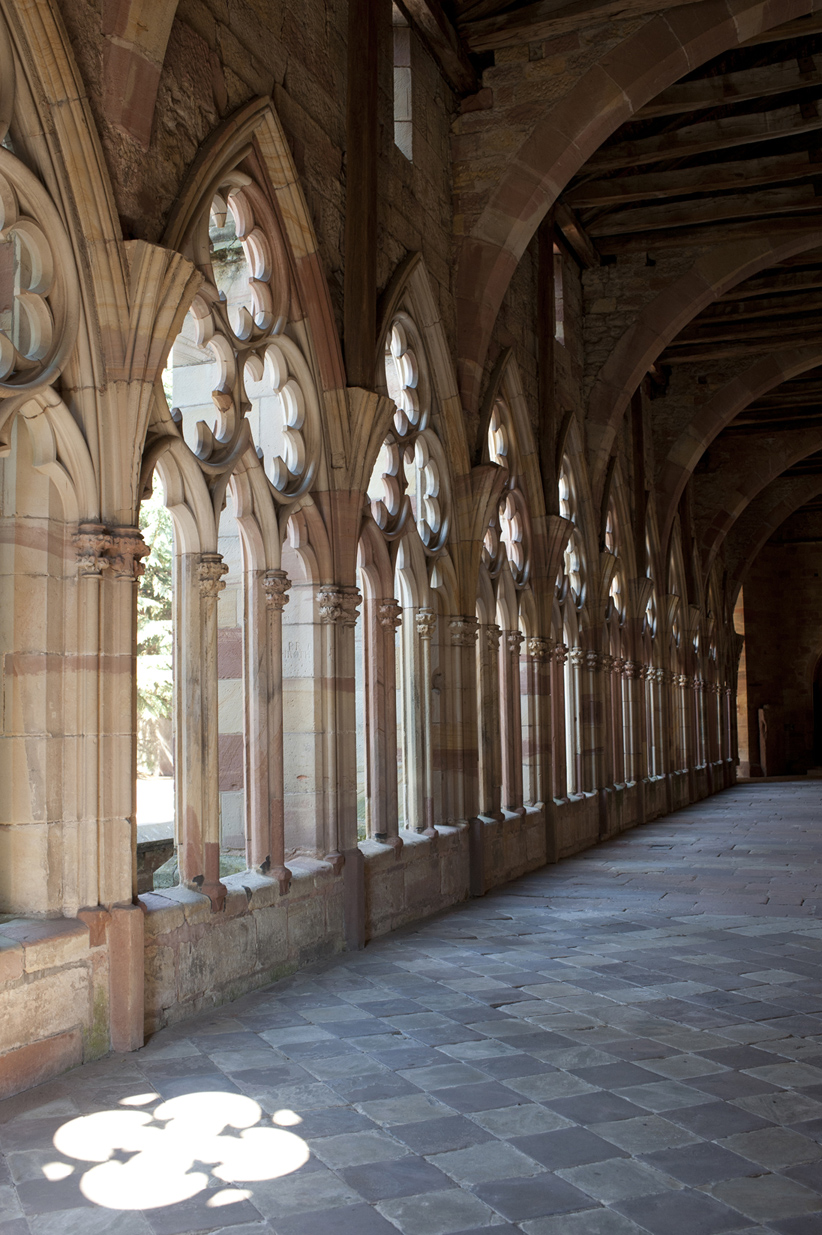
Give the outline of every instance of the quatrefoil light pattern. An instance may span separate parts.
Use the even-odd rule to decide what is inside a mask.
[[[165,389],[191,447],[207,470],[229,467],[252,439],[274,493],[281,500],[293,500],[306,492],[313,478],[320,443],[319,410],[312,372],[296,339],[287,333],[291,283],[277,224],[259,187],[246,175],[236,171],[215,195],[192,246],[194,257],[207,279],[192,303],[181,337],[176,341]]]
[[[154,1110],[107,1110],[74,1119],[61,1126],[54,1136],[54,1146],[63,1156],[91,1164],[80,1179],[80,1190],[91,1203],[116,1210],[142,1210],[160,1208],[187,1200],[210,1187],[209,1175],[227,1184],[256,1182],[274,1179],[298,1170],[309,1158],[309,1148],[301,1137],[283,1128],[260,1125],[263,1115],[258,1103],[243,1095],[224,1092],[198,1092],[162,1101]],[[239,1199],[234,1192],[224,1200]]]

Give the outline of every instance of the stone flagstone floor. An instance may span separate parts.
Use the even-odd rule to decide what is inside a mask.
[[[0,1232],[4,1235],[167,1235],[211,1231],[245,1235],[453,1235],[487,1231],[533,1235],[821,1235],[822,1220],[822,784],[795,782],[744,785],[440,916],[158,1034],[139,1053],[108,1058],[0,1105]]]

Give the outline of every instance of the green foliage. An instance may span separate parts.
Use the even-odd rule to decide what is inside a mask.
[[[140,514],[140,529],[152,552],[146,561],[138,597],[137,639],[138,669],[138,714],[141,720],[171,716],[172,700],[172,589],[173,543],[171,519],[165,507],[162,492],[157,485],[151,498],[143,503]]]

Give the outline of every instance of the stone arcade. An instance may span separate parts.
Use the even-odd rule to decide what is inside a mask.
[[[822,543],[822,7],[814,0],[593,0],[580,4],[499,0],[164,0],[0,0],[0,1094],[11,1095],[107,1053],[135,1051],[153,1032],[710,796],[745,775],[804,774],[822,761],[818,544]]]

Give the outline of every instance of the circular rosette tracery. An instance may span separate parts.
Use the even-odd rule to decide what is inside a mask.
[[[205,467],[227,467],[247,447],[250,435],[276,497],[292,501],[306,491],[313,476],[320,444],[319,411],[311,370],[296,342],[285,333],[293,287],[277,221],[264,194],[250,177],[235,170],[216,191],[190,240],[192,255],[207,279],[195,298],[175,346],[164,381],[169,402],[180,414],[186,439]]]
[[[530,522],[525,501],[519,490],[513,488],[504,495],[499,508],[500,537],[515,584],[519,587],[526,586],[530,573]]]
[[[0,147],[0,394],[7,395],[30,391],[56,379],[75,341],[78,319],[78,286],[71,249],[59,215],[41,184],[13,154]]]
[[[387,538],[395,538],[405,532],[411,516],[422,544],[430,555],[439,552],[446,544],[448,521],[447,466],[439,439],[429,427],[431,391],[421,343],[412,320],[401,312],[394,320],[386,338],[384,360],[386,390],[394,405],[393,423],[380,451],[368,485],[372,517]]]

